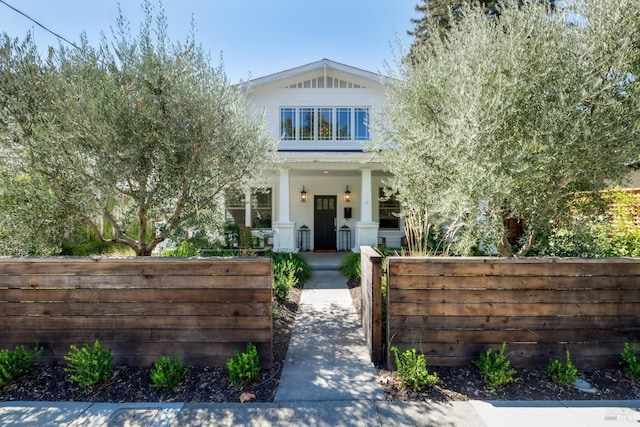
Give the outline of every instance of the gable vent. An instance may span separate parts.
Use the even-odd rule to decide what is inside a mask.
[[[348,81],[326,76],[326,87],[325,84],[325,77],[321,76],[285,86],[285,88],[353,88],[365,88],[365,86]]]

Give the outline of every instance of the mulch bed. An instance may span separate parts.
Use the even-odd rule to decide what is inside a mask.
[[[281,371],[286,355],[302,290],[297,288],[291,288],[287,302],[282,307],[273,325],[274,338],[273,347],[274,366],[268,371],[263,370],[260,381],[256,384],[244,390],[239,389],[229,382],[226,368],[202,367],[193,367],[188,371],[187,379],[174,390],[170,390],[152,387],[150,380],[150,367],[116,367],[112,380],[107,383],[92,387],[82,388],[73,383],[61,365],[49,366],[40,365],[32,372],[0,391],[0,401],[79,401],[120,403],[125,402],[238,402],[242,393],[247,392],[256,396],[251,401],[273,401],[279,383]]]
[[[437,373],[440,379],[436,385],[420,392],[405,389],[401,385],[396,372],[387,370],[382,367],[378,367],[378,377],[388,400],[439,402],[467,400],[608,400],[640,399],[640,384],[625,374],[619,369],[611,369],[580,372],[580,378],[588,382],[598,390],[595,394],[584,392],[571,387],[562,387],[549,380],[544,369],[517,369],[518,381],[493,391],[486,387],[476,365],[457,367],[429,367],[429,370]],[[358,315],[360,315],[361,287],[359,279],[347,282]]]

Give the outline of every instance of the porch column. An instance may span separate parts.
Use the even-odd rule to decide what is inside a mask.
[[[373,221],[372,185],[371,173],[371,169],[361,169],[361,192],[360,221],[356,223],[356,228],[355,245],[353,249],[354,252],[360,252],[360,246],[367,246],[377,247],[378,241],[378,223]]]
[[[294,228],[295,224],[290,221],[290,186],[289,169],[281,169],[279,177],[278,222],[274,223],[274,251],[286,252],[293,251],[295,247],[294,236]]]
[[[365,223],[368,222],[372,222],[372,192],[371,173],[371,169],[362,169],[361,172],[361,222]]]
[[[251,228],[253,225],[252,226],[251,215],[251,190],[252,189],[248,188],[245,191],[245,223],[244,225]]]

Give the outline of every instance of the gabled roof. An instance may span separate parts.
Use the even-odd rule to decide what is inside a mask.
[[[240,90],[244,90],[250,87],[254,88],[305,73],[321,69],[332,69],[347,73],[379,83],[388,79],[378,74],[343,64],[327,59],[322,60],[311,63],[262,77],[243,82],[239,86]]]

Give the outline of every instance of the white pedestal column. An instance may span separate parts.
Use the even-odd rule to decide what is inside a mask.
[[[278,221],[273,225],[274,229],[274,251],[287,252],[294,251],[295,245],[294,232],[295,224],[290,219],[290,188],[289,169],[281,169],[279,179]]]
[[[360,252],[360,246],[368,245],[376,248],[378,240],[378,223],[373,221],[372,184],[371,173],[371,169],[361,169],[361,192],[360,221],[356,223],[355,244],[353,251]]]

